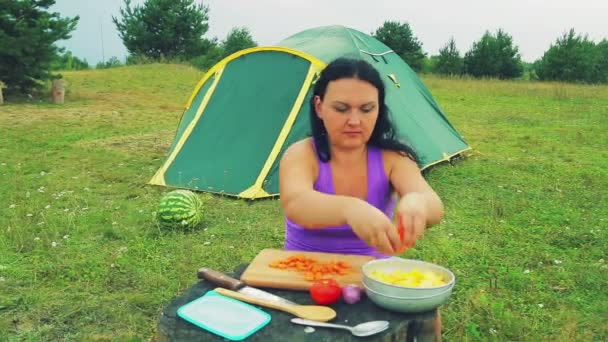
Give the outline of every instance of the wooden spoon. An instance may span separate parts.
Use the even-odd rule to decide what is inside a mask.
[[[218,287],[214,291],[223,295],[239,300],[253,304],[275,309],[287,312],[301,318],[315,321],[326,322],[336,317],[336,312],[331,308],[326,306],[310,305],[291,305],[282,303],[265,301],[257,298],[227,289]]]

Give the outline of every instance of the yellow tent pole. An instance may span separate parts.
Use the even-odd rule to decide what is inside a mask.
[[[267,197],[270,196],[262,187],[265,180],[272,166],[275,162],[279,153],[282,148],[289,133],[302,106],[304,100],[307,94],[313,79],[317,73],[321,71],[324,66],[312,63],[305,78],[303,84],[292,108],[284,124],[266,161],[254,184],[249,188],[240,193],[239,196],[249,198]]]
[[[186,141],[190,136],[197,124],[203,112],[211,98],[224,70],[224,67],[216,69],[215,76],[212,84],[205,95],[194,117],[185,130],[179,139],[179,141],[166,161],[154,176],[150,182],[151,184],[162,185],[166,185],[164,178],[164,175],[169,166],[173,163],[174,159],[181,150]]]

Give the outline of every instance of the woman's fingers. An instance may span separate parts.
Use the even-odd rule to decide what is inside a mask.
[[[402,243],[398,230],[394,226],[390,225],[392,226],[387,230],[386,235],[392,247],[393,251],[398,251],[401,249]]]
[[[377,237],[378,245],[375,247],[382,252],[390,255],[394,254],[395,250],[392,246],[390,241],[386,234],[382,233]]]
[[[408,246],[410,246],[414,245],[416,238],[415,234],[414,227],[413,217],[409,216],[402,216],[402,224],[404,228],[404,244]]]
[[[416,239],[419,239],[424,234],[425,228],[425,220],[420,216],[415,216],[413,221],[414,223],[414,227],[415,235]]]

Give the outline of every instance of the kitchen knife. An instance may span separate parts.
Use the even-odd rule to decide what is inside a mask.
[[[220,287],[226,288],[250,296],[268,301],[292,305],[299,305],[294,302],[265,291],[246,285],[245,283],[220,272],[204,267],[198,270],[197,274],[198,278],[206,280]]]

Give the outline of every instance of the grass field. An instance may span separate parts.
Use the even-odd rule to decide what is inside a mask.
[[[202,72],[179,65],[147,65],[122,68],[62,73],[70,84],[65,104],[29,103],[0,105],[0,340],[147,340],[153,336],[160,311],[170,300],[197,281],[196,270],[204,264],[226,272],[251,259],[263,248],[283,246],[283,215],[276,199],[251,203],[203,194],[207,212],[203,228],[195,232],[169,232],[158,230],[153,217],[160,198],[167,189],[145,185],[163,161],[184,105]],[[444,341],[608,341],[608,195],[608,87],[481,80],[453,80],[424,76],[424,81],[473,150],[463,159],[433,168],[426,176],[446,204],[445,221],[431,229],[416,247],[402,256],[437,262],[453,270],[459,278],[452,298],[443,309]]]

